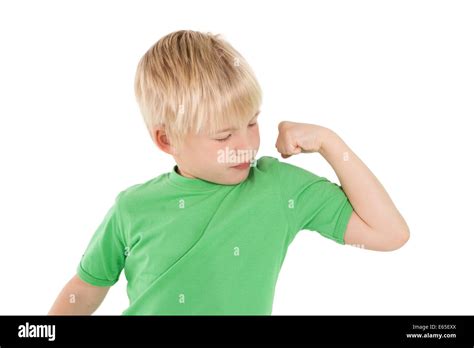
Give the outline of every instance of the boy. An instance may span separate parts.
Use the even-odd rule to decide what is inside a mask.
[[[206,315],[271,314],[275,284],[288,247],[299,230],[313,230],[340,244],[352,244],[373,250],[388,251],[400,248],[409,238],[408,226],[377,179],[335,132],[322,126],[284,121],[280,123],[276,147],[283,158],[302,153],[319,152],[332,166],[341,182],[340,186],[303,169],[267,156],[256,158],[259,145],[258,117],[261,101],[260,87],[251,69],[241,55],[220,36],[191,31],[178,31],[163,37],[145,53],[138,65],[135,82],[137,101],[152,139],[161,150],[173,156],[177,164],[169,172],[120,192],[90,242],[77,268],[77,273],[60,293],[49,314],[92,314],[100,304],[111,286],[116,283],[123,268],[128,283],[127,290],[130,304],[122,315]]]

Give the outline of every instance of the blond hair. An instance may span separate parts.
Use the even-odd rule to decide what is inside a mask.
[[[188,30],[182,30],[168,34],[152,45],[139,61],[134,82],[136,99],[152,140],[157,129],[163,129],[174,147],[179,148],[185,135],[189,132],[212,134],[225,127],[241,127],[251,119],[260,108],[262,96],[261,88],[251,68],[242,56],[227,42],[219,35]]]

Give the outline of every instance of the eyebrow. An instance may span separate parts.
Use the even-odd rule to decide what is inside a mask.
[[[222,133],[224,132],[233,130],[237,130],[238,129],[234,127],[232,128],[228,128],[221,130],[218,131],[213,134],[216,134]],[[258,116],[260,112],[260,110],[249,120],[250,121]]]

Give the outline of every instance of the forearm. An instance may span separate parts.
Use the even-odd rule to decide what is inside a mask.
[[[356,212],[364,222],[376,231],[391,233],[409,232],[408,227],[404,219],[397,209],[390,197],[382,185],[376,177],[362,161],[336,133],[326,128],[325,131],[326,134],[322,143],[320,153],[333,168],[339,180],[344,191]]]

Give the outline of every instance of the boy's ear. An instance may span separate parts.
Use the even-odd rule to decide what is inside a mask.
[[[170,143],[169,139],[164,130],[160,129],[156,129],[154,132],[154,139],[153,139],[155,143],[160,149],[166,153],[173,155],[173,148]]]

